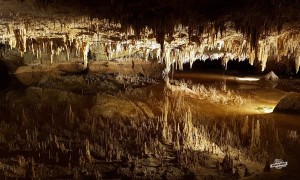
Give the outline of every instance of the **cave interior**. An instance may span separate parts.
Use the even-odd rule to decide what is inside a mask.
[[[300,10],[300,1],[294,0],[108,0],[2,0],[0,7],[0,179],[14,178],[49,179],[245,179],[299,179],[300,145]]]

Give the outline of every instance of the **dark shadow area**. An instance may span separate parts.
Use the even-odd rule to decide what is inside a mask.
[[[275,60],[271,60],[267,61],[266,68],[264,71],[260,71],[262,67],[260,62],[256,61],[255,60],[254,65],[251,65],[248,60],[243,61],[233,60],[228,62],[226,71],[221,59],[215,60],[211,60],[209,59],[205,61],[197,60],[193,63],[192,69],[189,62],[183,65],[183,70],[175,70],[176,73],[203,73],[209,73],[229,75],[240,76],[261,76],[266,74],[272,71],[281,78],[288,79],[293,79],[300,78],[300,72],[296,73],[295,64],[294,59],[284,59],[278,62]]]
[[[273,71],[274,71],[276,75],[280,76],[282,78],[300,78],[300,72],[296,73],[295,62],[295,60],[293,59],[289,59],[285,57],[283,57],[282,60],[278,61],[275,60],[271,61],[267,61],[266,66],[266,72]]]
[[[20,89],[26,87],[26,86],[21,83],[20,82],[14,75],[10,74],[10,69],[6,62],[1,60],[0,61],[0,92],[4,92],[4,93],[12,89]]]
[[[235,60],[233,61],[229,61],[227,65],[227,70],[225,70],[225,68],[222,63],[221,59],[216,60],[212,60],[208,59],[210,60],[202,61],[198,60],[193,63],[192,69],[190,69],[190,64],[188,63],[184,64],[183,67],[183,71],[178,70],[176,73],[185,72],[199,72],[210,73],[223,74],[240,76],[251,75],[257,75],[255,74],[261,75],[261,73],[258,67],[250,65],[248,61],[249,60],[238,62],[240,61]]]
[[[4,62],[0,60],[0,91],[4,89],[8,86],[9,83],[11,78],[8,72],[8,68],[5,62]]]

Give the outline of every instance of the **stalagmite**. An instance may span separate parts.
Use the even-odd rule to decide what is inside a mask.
[[[84,53],[83,58],[84,65],[84,69],[86,69],[88,64],[88,54],[90,47],[91,43],[90,42],[86,42],[86,44],[84,48],[84,52],[82,53]]]
[[[65,45],[65,49],[67,58],[66,58],[68,62],[70,59],[70,50],[66,44]]]
[[[37,55],[37,59],[42,57],[42,51],[40,47],[41,46],[38,46]]]
[[[300,66],[300,56],[299,56],[295,58],[295,63],[296,73],[298,73]]]
[[[50,61],[51,64],[53,64],[53,60],[55,52],[54,50],[51,50]]]
[[[80,48],[79,47],[79,43],[76,39],[75,41],[75,55],[78,56],[79,56]]]
[[[31,41],[31,49],[33,54],[35,55],[35,51],[33,42],[33,38]]]
[[[249,61],[250,65],[252,65],[253,66],[255,58],[255,53],[253,52],[249,54],[251,55],[250,56]]]
[[[144,54],[146,62],[147,60],[148,62],[148,60],[150,49],[147,48]]]
[[[86,139],[85,144],[85,148],[87,149],[85,149],[87,160],[88,158],[89,163],[93,162],[92,161],[92,157],[90,151],[90,144],[88,139]]]

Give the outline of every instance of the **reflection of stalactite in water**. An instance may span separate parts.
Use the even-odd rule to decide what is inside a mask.
[[[251,131],[252,129],[251,144],[251,148],[259,148],[260,146],[260,125],[259,120],[257,120],[255,125],[255,121],[253,119],[252,121],[252,126]]]
[[[190,168],[201,165],[206,167],[209,161],[210,155],[215,154],[224,159],[224,169],[228,169],[232,168],[231,159],[238,159],[242,161],[246,158],[255,159],[263,163],[269,152],[271,157],[275,156],[282,157],[284,154],[284,148],[282,144],[284,133],[279,131],[273,121],[266,121],[263,119],[249,121],[248,119],[253,117],[226,117],[221,120],[198,115],[188,104],[182,95],[178,94],[177,96],[168,96],[163,103],[163,115],[158,118],[144,120],[139,118],[113,119],[94,117],[92,113],[88,113],[86,109],[76,109],[74,105],[69,105],[62,108],[58,107],[52,108],[52,112],[44,115],[45,122],[36,124],[35,128],[28,127],[27,130],[10,131],[14,133],[23,132],[20,138],[26,142],[26,148],[30,151],[34,151],[34,159],[38,162],[50,162],[54,164],[73,165],[81,164],[83,167],[89,163],[111,162],[136,163],[140,163],[142,159],[152,158],[160,162],[160,167],[168,166],[169,161],[176,161],[181,166]],[[14,112],[18,113],[11,113],[11,119],[16,119],[17,115],[22,116],[23,111],[14,111],[20,107],[10,105],[8,108]],[[25,113],[29,124],[33,123],[37,114],[31,113]],[[59,131],[53,131],[43,127],[57,127],[64,128],[62,133]],[[12,126],[4,123],[0,123],[1,129],[6,130]],[[242,141],[248,137],[251,139],[250,145]],[[58,113],[62,109],[66,110],[62,116]],[[15,148],[14,142],[10,142],[10,148]],[[76,119],[80,119],[80,125],[77,126]],[[66,141],[67,136],[69,136],[74,139]],[[54,123],[46,121],[53,118]],[[23,128],[27,125],[21,125],[17,128]],[[292,138],[296,133],[290,133]],[[69,125],[74,119],[73,126]],[[45,132],[47,137],[43,140]],[[78,134],[73,136],[73,131]],[[137,164],[136,168],[142,165]],[[61,127],[61,123],[66,124]],[[259,154],[260,157],[255,157]]]

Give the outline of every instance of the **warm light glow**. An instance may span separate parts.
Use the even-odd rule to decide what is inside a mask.
[[[244,78],[234,78],[235,80],[242,81],[257,81],[260,79],[258,78],[246,77]]]
[[[272,113],[274,109],[273,107],[259,107],[256,109],[263,113]]]
[[[264,109],[263,107],[263,112],[266,113],[272,113],[273,112],[273,108],[269,107],[265,107]]]

